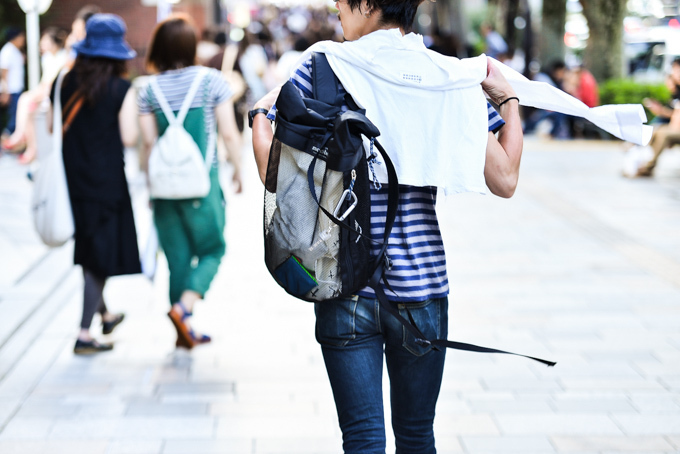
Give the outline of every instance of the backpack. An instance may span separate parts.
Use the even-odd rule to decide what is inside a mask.
[[[151,197],[162,199],[185,199],[205,197],[209,192],[211,187],[210,172],[215,153],[215,133],[211,132],[208,142],[205,159],[200,148],[192,136],[184,127],[184,123],[192,103],[202,82],[207,75],[208,69],[203,67],[193,81],[177,115],[172,111],[158,84],[157,77],[151,77],[150,86],[169,125],[153,146],[149,159],[148,170]]]
[[[284,84],[276,101],[277,112],[275,132],[271,147],[265,180],[264,215],[265,263],[271,275],[289,294],[308,302],[321,302],[353,295],[366,286],[373,288],[382,307],[401,322],[420,345],[489,353],[500,353],[521,356],[552,366],[554,362],[520,354],[442,339],[430,340],[423,335],[406,309],[409,320],[404,318],[387,298],[381,281],[389,288],[384,272],[391,264],[386,249],[399,204],[399,186],[396,171],[387,153],[376,139],[380,132],[348,94],[343,97],[339,89],[339,82],[323,53],[312,53],[313,98],[302,98],[291,80]],[[369,238],[371,213],[370,184],[379,185],[372,168],[376,163],[377,149],[386,165],[388,198],[384,233],[380,241]],[[370,149],[367,157],[364,147],[362,135],[370,141]],[[371,255],[371,242],[379,245],[378,255]],[[342,112],[343,100],[350,109]]]
[[[270,152],[265,185],[265,264],[275,280],[291,295],[310,302],[319,302],[352,295],[365,286],[382,262],[398,205],[398,183],[395,169],[387,154],[375,139],[380,133],[365,115],[365,111],[358,108],[342,112],[343,99],[336,79],[324,55],[315,53],[312,62],[315,81],[313,98],[302,99],[292,82],[284,84],[277,100],[276,129]],[[369,137],[385,162],[388,171],[389,191],[386,227],[379,255],[371,256],[370,222],[371,208],[369,166],[377,155],[366,156],[361,135]],[[356,106],[347,94],[350,105]]]

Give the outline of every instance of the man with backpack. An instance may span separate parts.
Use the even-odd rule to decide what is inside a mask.
[[[464,83],[465,74],[458,80],[442,82],[450,88],[437,90],[430,84],[429,75],[442,70],[425,48],[419,36],[405,33],[411,28],[419,0],[395,4],[385,1],[344,0],[336,3],[347,43],[327,46],[323,49],[343,87],[366,111],[366,115],[380,130],[380,138],[399,175],[399,203],[386,252],[390,262],[385,268],[382,286],[394,310],[417,326],[424,336],[419,338],[404,330],[402,323],[380,304],[373,289],[368,286],[350,297],[316,303],[317,339],[320,343],[336,403],[345,453],[384,453],[386,445],[382,396],[382,359],[384,354],[390,376],[392,419],[398,453],[435,453],[433,427],[434,413],[443,373],[445,350],[434,347],[427,339],[441,339],[447,336],[448,283],[443,245],[435,211],[437,185],[450,192],[473,190],[483,191],[484,184],[496,195],[510,198],[517,184],[522,146],[522,135],[517,100],[512,89],[495,67],[485,60],[476,62],[476,84]],[[272,92],[259,101],[250,113],[255,157],[262,181],[270,184],[267,170],[273,136],[269,121],[282,106],[271,109],[279,93]],[[385,228],[388,184],[371,188],[370,237],[381,238]],[[303,98],[312,98],[315,92],[313,68],[310,59],[297,68],[291,80]],[[484,100],[479,82],[487,93],[500,107],[501,118]],[[456,170],[441,165],[449,156],[460,160]],[[372,66],[379,55],[385,56],[384,67]],[[470,111],[469,122],[452,116]],[[374,171],[383,172],[385,166],[376,163]],[[371,42],[383,53],[371,53]],[[389,66],[400,61],[406,64],[394,69]],[[493,133],[500,128],[498,139]]]

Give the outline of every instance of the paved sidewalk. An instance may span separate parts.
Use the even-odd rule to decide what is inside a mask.
[[[451,338],[557,360],[553,369],[519,358],[449,351],[435,429],[440,453],[509,454],[680,453],[680,149],[664,153],[655,179],[627,180],[619,176],[622,153],[619,144],[594,142],[543,142],[528,139],[518,193],[510,200],[470,194],[441,198],[439,210],[447,248],[451,285]],[[79,358],[71,354],[81,309],[82,276],[71,264],[72,244],[51,251],[40,244],[32,229],[29,209],[30,185],[14,156],[0,156],[0,453],[139,454],[208,453],[277,454],[341,453],[341,439],[320,352],[314,339],[312,306],[289,297],[273,283],[264,266],[261,233],[261,189],[251,157],[246,153],[246,191],[240,198],[229,194],[227,228],[228,252],[213,287],[196,313],[196,326],[213,336],[213,343],[188,352],[174,349],[174,331],[167,317],[167,273],[162,262],[155,284],[140,276],[113,278],[107,286],[106,297],[111,309],[127,312],[126,320],[109,339],[116,344],[114,352]],[[141,239],[150,224],[140,177],[129,167]]]

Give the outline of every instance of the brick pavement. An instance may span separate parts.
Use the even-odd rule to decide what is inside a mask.
[[[466,194],[440,200],[441,223],[447,245],[452,287],[450,338],[556,359],[559,365],[552,370],[520,358],[449,352],[436,424],[439,453],[593,454],[598,453],[680,453],[680,158],[679,149],[665,154],[654,179],[629,181],[618,176],[622,153],[616,143],[527,141],[519,192],[510,200]],[[82,276],[70,264],[72,244],[51,251],[41,245],[31,228],[28,206],[30,185],[13,156],[0,156],[0,453],[138,454],[203,453],[339,453],[341,441],[320,352],[314,340],[312,307],[284,295],[271,281],[262,262],[261,219],[261,190],[248,157],[246,191],[241,197],[229,196],[227,237],[229,249],[213,288],[196,314],[196,326],[213,335],[213,343],[190,352],[174,350],[173,330],[165,315],[167,278],[163,263],[154,285],[141,276],[113,278],[105,292],[112,309],[125,311],[129,317],[109,339],[117,343],[113,352],[85,358],[71,354],[80,311]],[[131,165],[131,178],[141,238],[150,225],[141,183]]]

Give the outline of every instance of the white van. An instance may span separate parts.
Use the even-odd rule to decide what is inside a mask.
[[[653,27],[633,33],[627,33],[624,39],[624,60],[626,64],[626,73],[636,81],[650,83],[662,83],[670,70],[672,61],[680,55],[680,28],[666,27]]]

